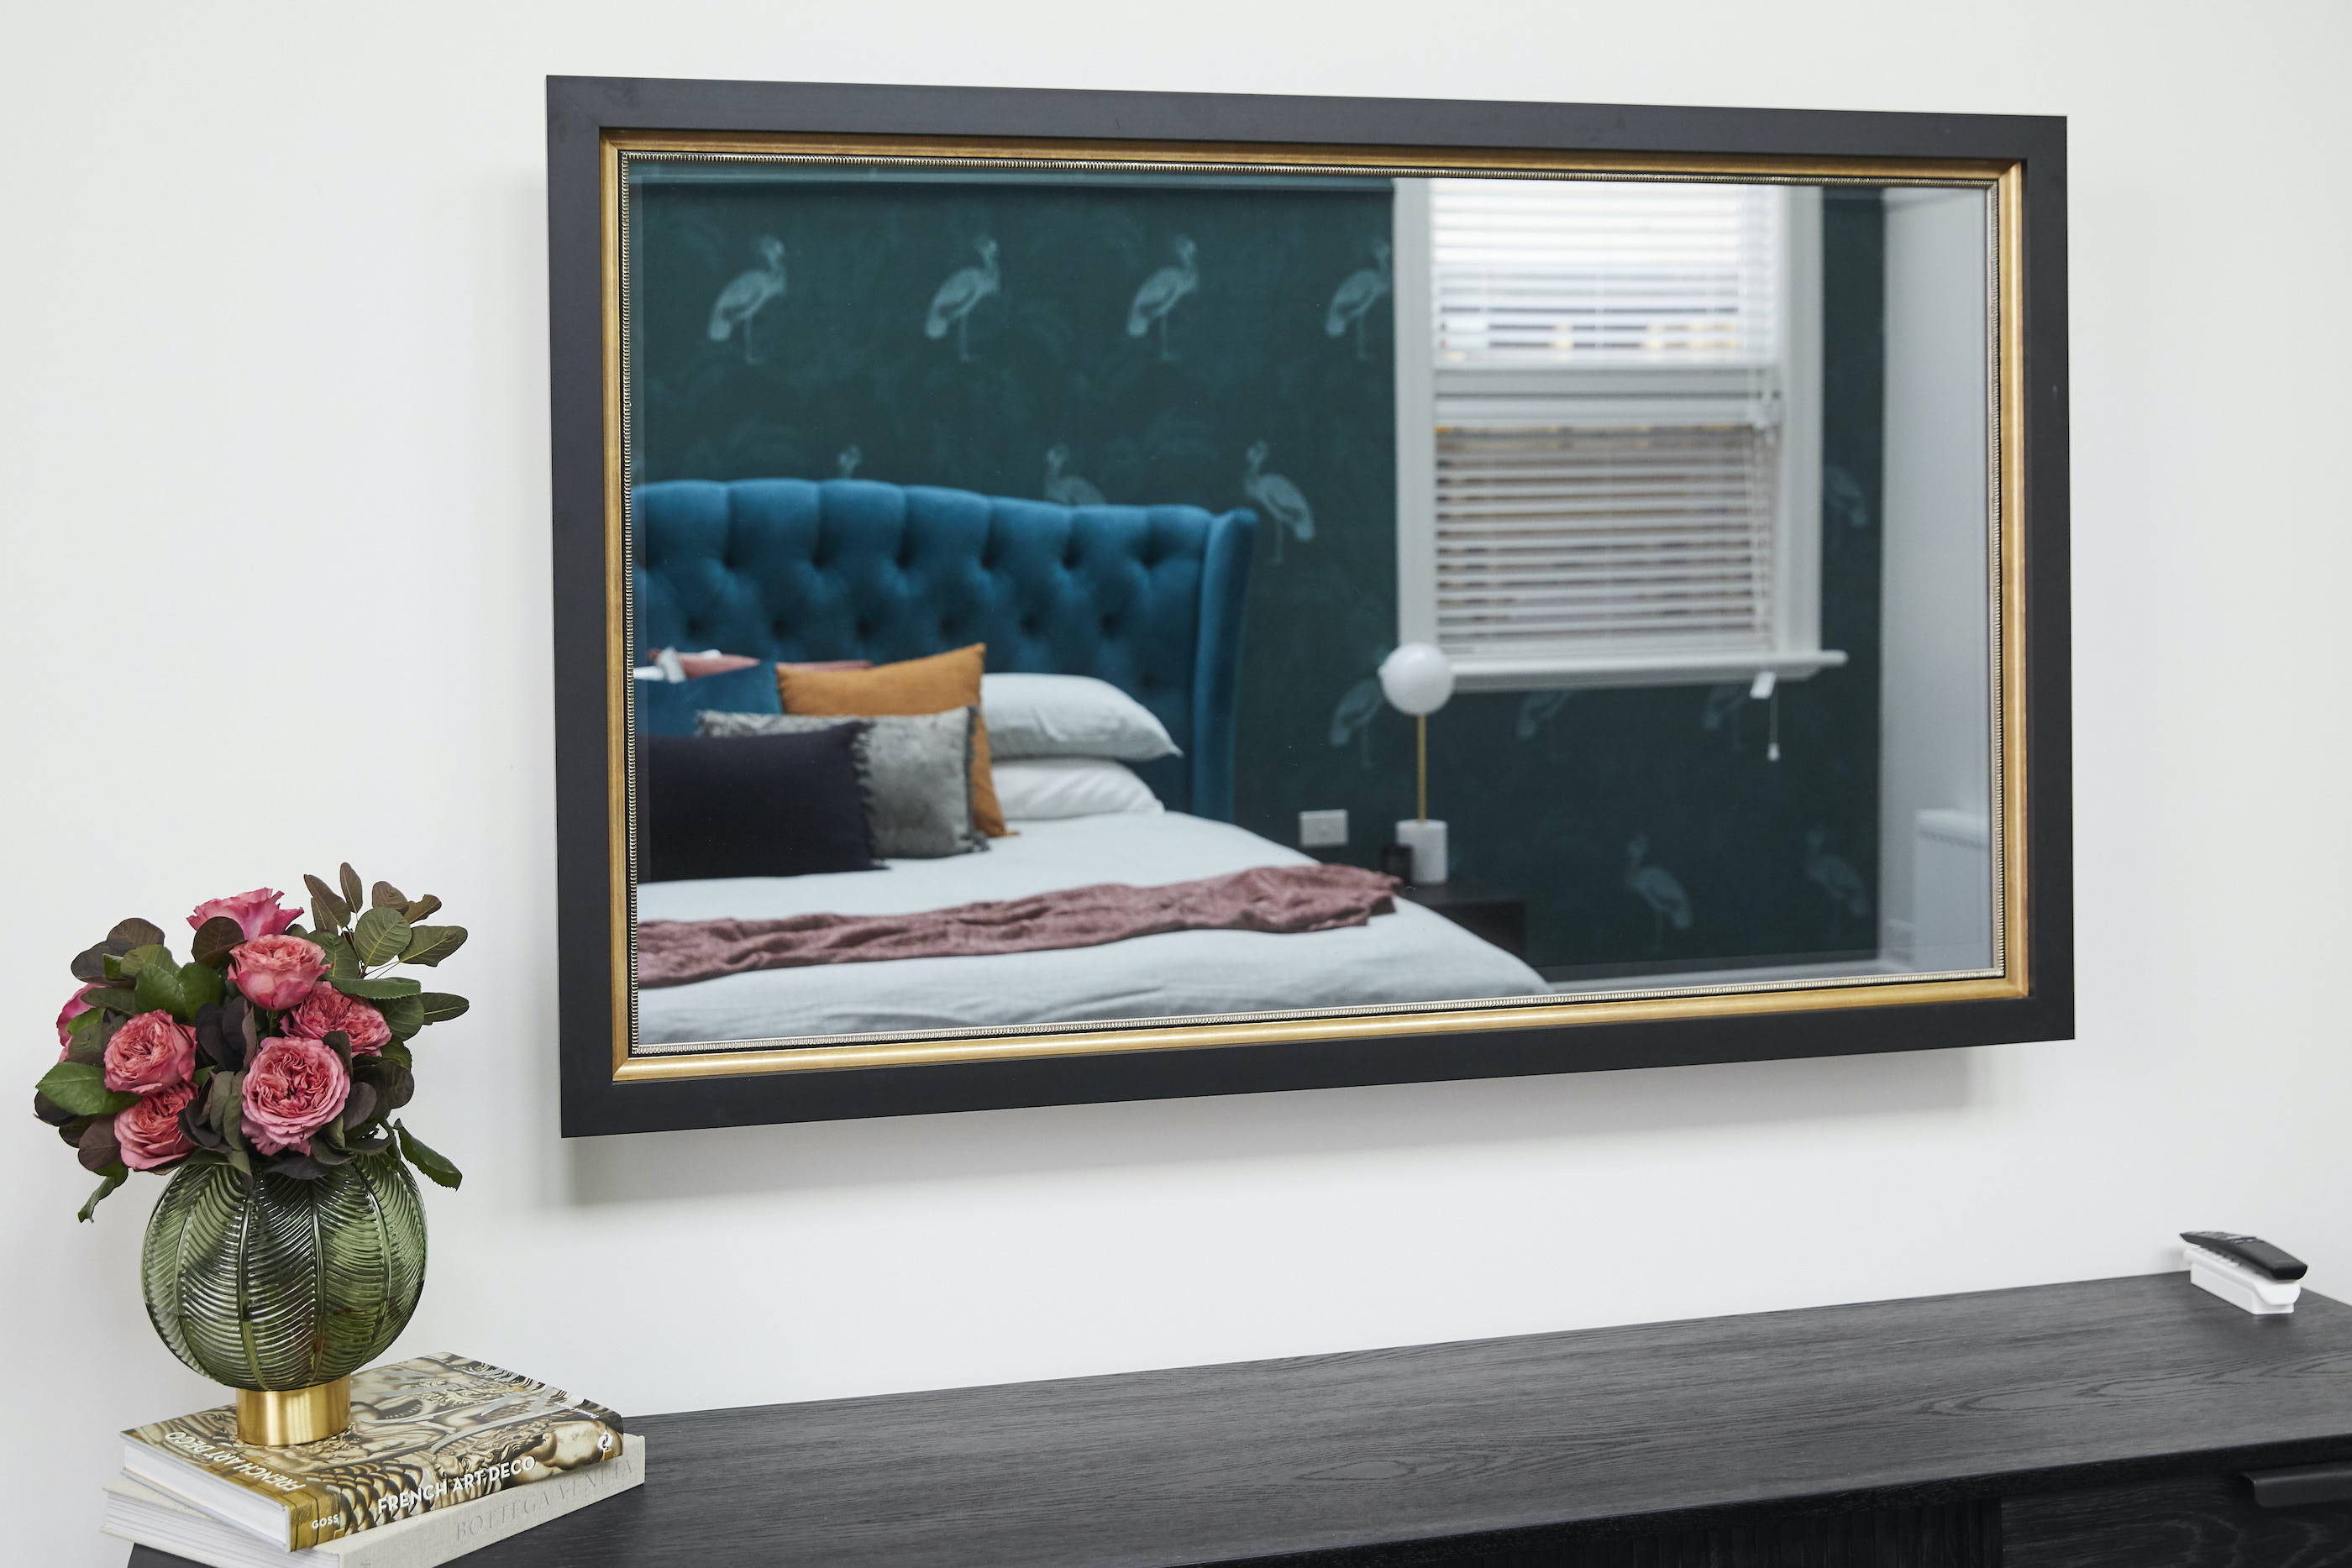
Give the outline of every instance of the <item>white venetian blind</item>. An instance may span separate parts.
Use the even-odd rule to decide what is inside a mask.
[[[1432,182],[1432,294],[1436,403],[1434,594],[1438,643],[1457,657],[1528,661],[1638,658],[1654,653],[1767,650],[1775,641],[1780,205],[1768,186],[1439,179]]]
[[[1774,444],[1769,432],[1737,423],[1680,426],[1440,427],[1437,444],[1437,619],[1439,644],[1455,654],[1502,656],[1654,648],[1753,648],[1769,644],[1772,629]]]
[[[1431,182],[1438,364],[1533,366],[1570,362],[1758,363],[1776,357],[1776,190],[1754,185],[1568,181],[1439,179]]]

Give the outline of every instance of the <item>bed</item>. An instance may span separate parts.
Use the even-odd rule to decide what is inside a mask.
[[[989,672],[1093,675],[1136,697],[1164,726],[1181,755],[1135,765],[1167,810],[1021,821],[982,853],[889,862],[884,872],[646,883],[635,892],[639,920],[757,919],[814,913],[872,915],[920,911],[1114,880],[1147,886],[1310,859],[1233,824],[1234,736],[1242,620],[1255,517],[1181,507],[1075,507],[868,481],[767,480],[646,484],[633,494],[636,648],[715,648],[777,661],[905,660],[984,642]],[[1423,907],[1402,901],[1364,925],[1303,934],[1192,929],[1087,948],[779,968],[640,991],[638,1050],[653,1051],[719,1042],[1521,997],[1547,990],[1532,968]]]
[[[716,1040],[887,1032],[1512,997],[1543,993],[1547,986],[1529,967],[1429,910],[1400,899],[1395,912],[1360,926],[1301,935],[1198,930],[1140,937],[1100,947],[769,970],[640,992],[640,1050],[656,1051]],[[984,854],[888,862],[889,871],[797,877],[648,883],[638,890],[640,919],[761,918],[804,913],[886,914],[936,908],[1102,881],[1111,867],[1119,880],[1147,884],[1212,875],[1257,865],[1307,863],[1308,857],[1231,824],[1171,812],[1024,821]]]

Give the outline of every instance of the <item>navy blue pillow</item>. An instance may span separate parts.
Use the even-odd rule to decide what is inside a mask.
[[[636,744],[639,878],[646,882],[795,875],[880,869],[875,856],[856,758],[856,744],[871,726],[850,722],[817,731],[784,735],[725,737],[641,736]]]
[[[696,714],[705,711],[776,715],[782,712],[774,666],[765,661],[741,669],[677,682],[635,681],[635,727],[637,735],[690,737],[697,735]]]

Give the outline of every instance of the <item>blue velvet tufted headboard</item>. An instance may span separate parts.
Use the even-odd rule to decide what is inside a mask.
[[[783,662],[860,658],[890,663],[984,642],[988,671],[1090,674],[1128,691],[1159,717],[1185,755],[1137,768],[1170,808],[1230,821],[1241,627],[1256,517],[1245,509],[1216,515],[1189,505],[1078,507],[861,480],[762,479],[729,482],[678,480],[638,486],[632,495],[635,650],[713,648]]]

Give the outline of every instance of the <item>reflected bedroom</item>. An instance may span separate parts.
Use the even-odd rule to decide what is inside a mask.
[[[621,287],[635,1051],[986,1035],[1115,1022],[1292,1018],[1999,973],[2000,956],[1991,207],[1986,186],[923,166],[681,152],[625,160]]]

